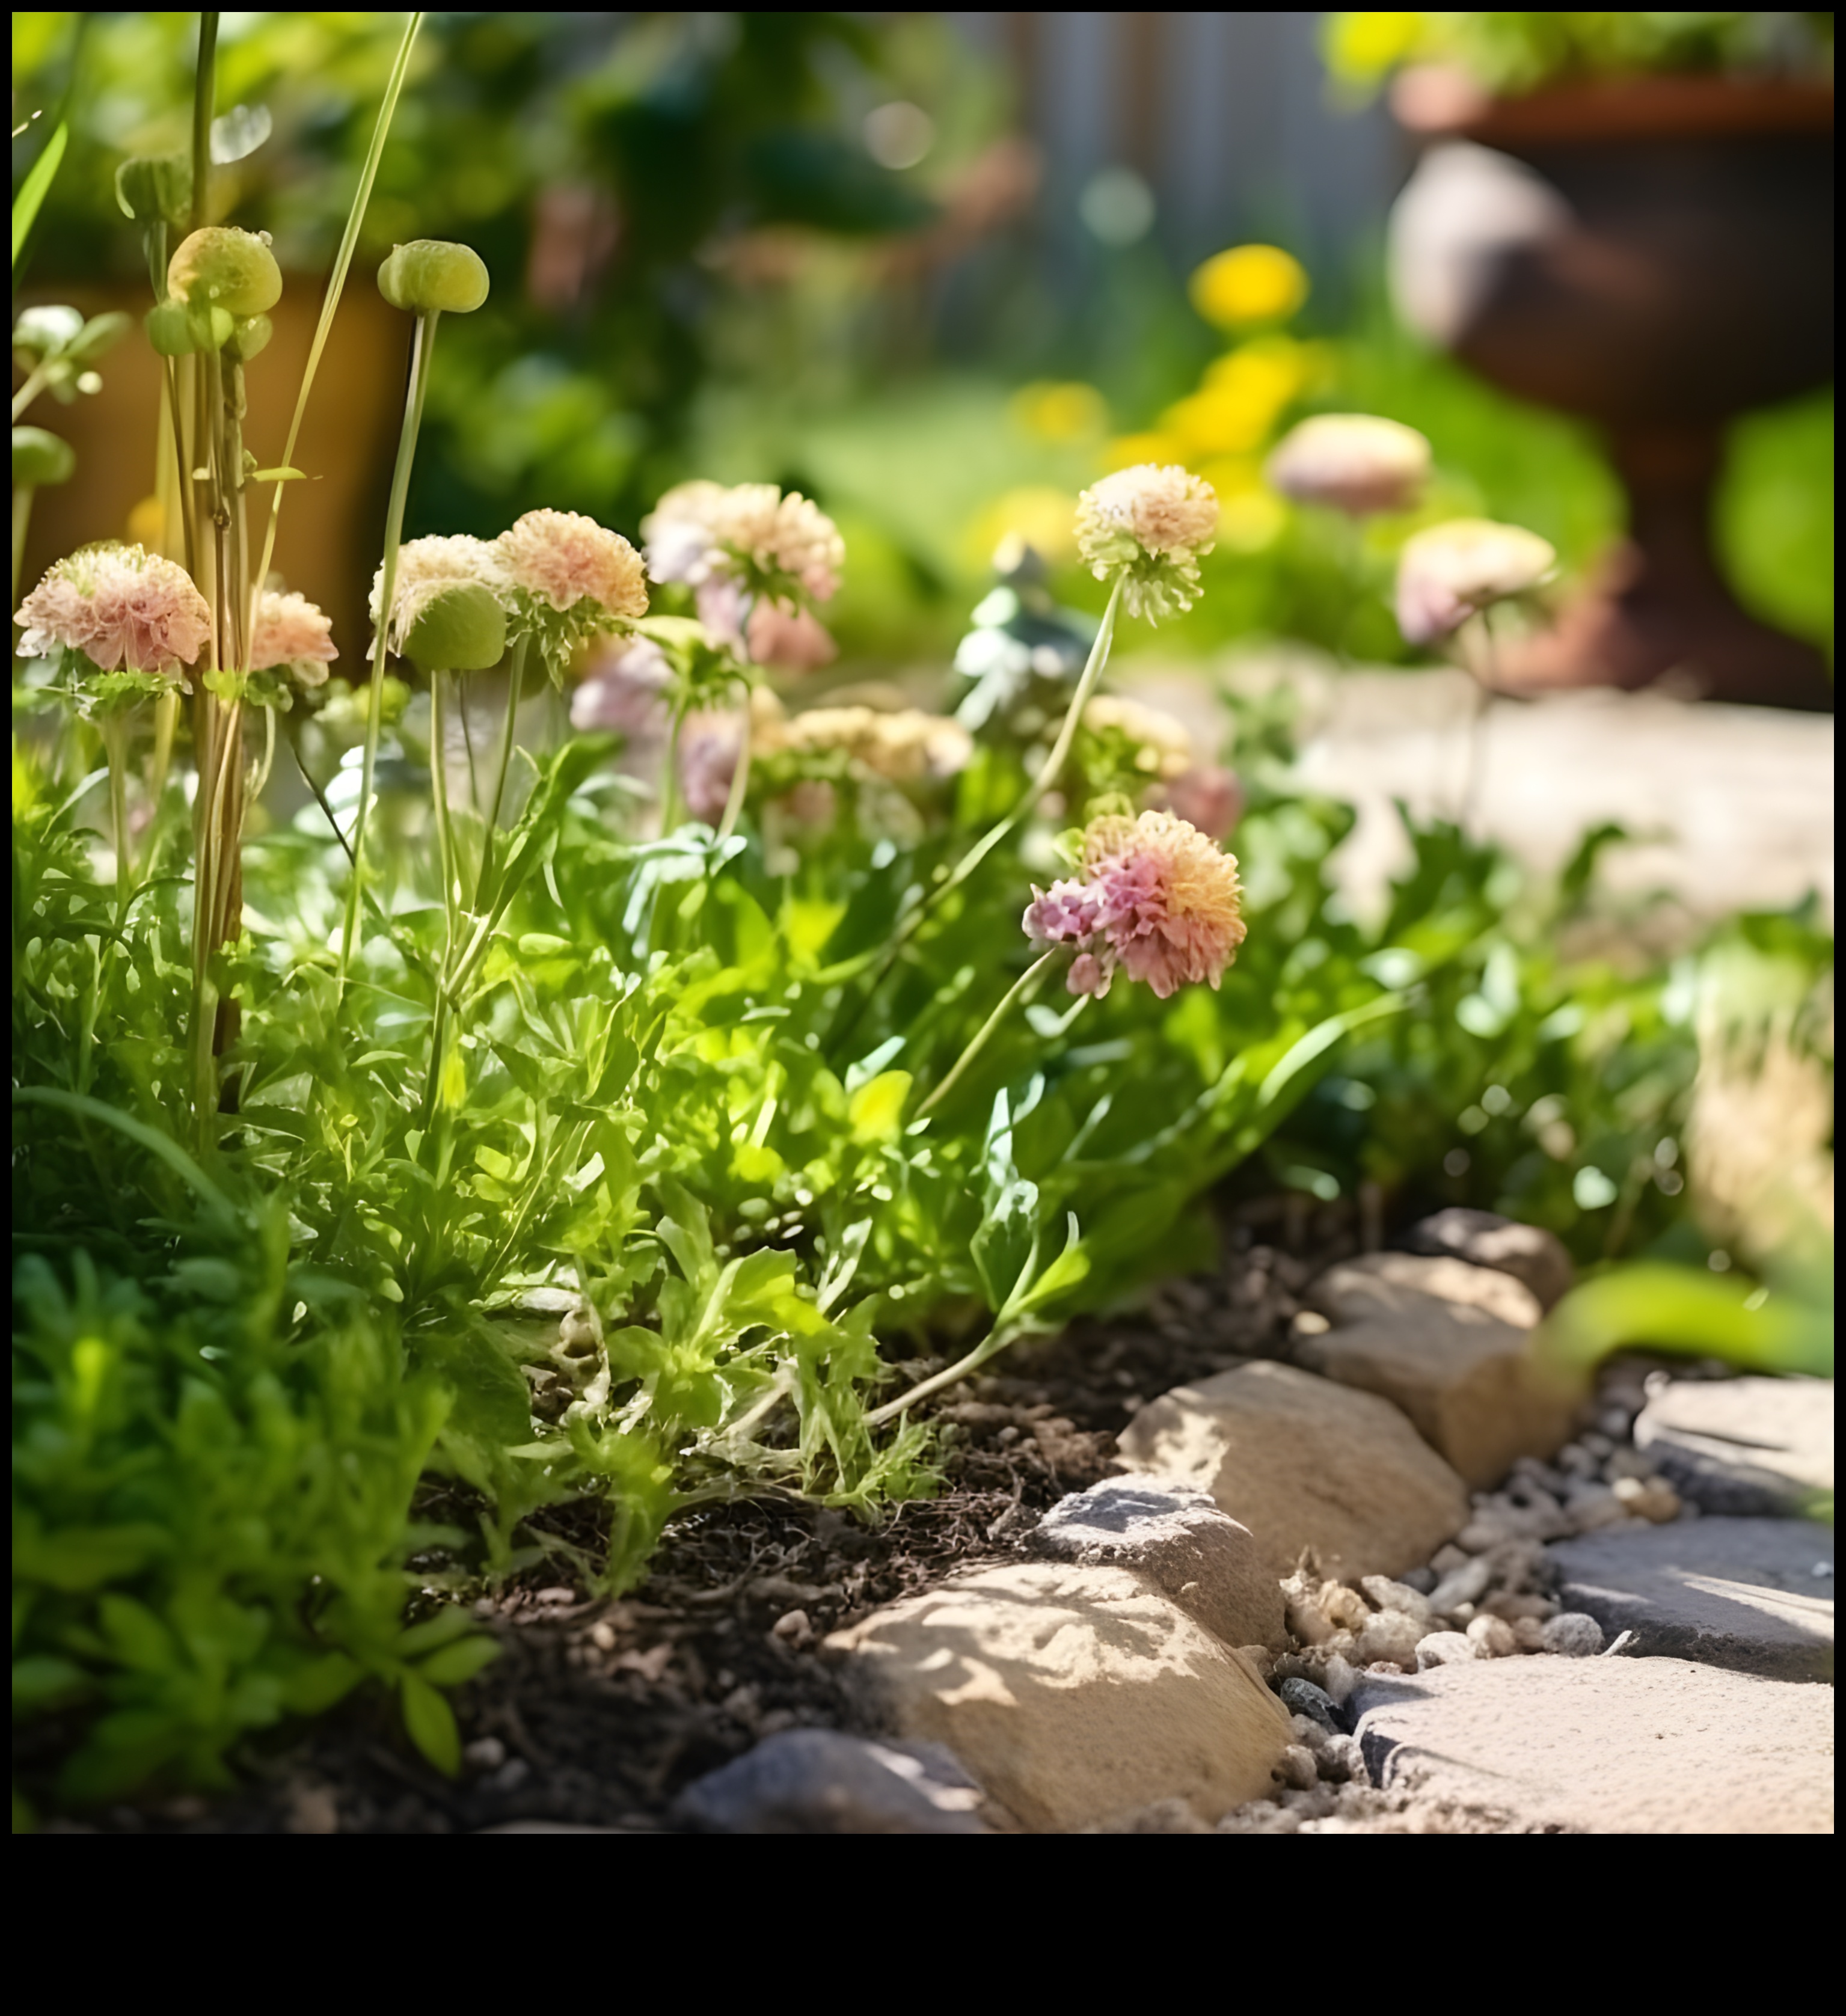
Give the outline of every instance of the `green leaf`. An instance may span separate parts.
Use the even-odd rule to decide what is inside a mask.
[[[502,1648],[491,1638],[477,1635],[441,1649],[423,1661],[418,1670],[421,1676],[434,1686],[452,1689],[471,1679],[499,1656]]]
[[[414,1672],[406,1672],[401,1681],[401,1703],[406,1732],[424,1758],[443,1775],[452,1779],[459,1776],[461,1760],[459,1734],[452,1712],[441,1692]]]
[[[882,1071],[853,1094],[848,1103],[848,1120],[855,1143],[863,1146],[894,1142],[900,1129],[904,1107],[912,1082],[912,1075],[906,1071]]]
[[[89,1673],[71,1661],[49,1654],[27,1656],[13,1662],[12,1680],[13,1710],[16,1715],[41,1713],[57,1707],[84,1694],[93,1683]]]
[[[23,248],[60,165],[68,143],[68,124],[60,123],[23,182],[13,201],[12,214],[13,252],[12,262],[16,275]]]
[[[430,1617],[408,1627],[400,1633],[393,1649],[396,1656],[408,1659],[442,1648],[469,1633],[473,1627],[469,1612],[458,1604],[446,1606]]]
[[[170,1543],[164,1528],[149,1523],[103,1527],[70,1526],[49,1534],[21,1524],[16,1525],[13,1546],[13,1571],[16,1581],[39,1583],[74,1594],[134,1574]]]

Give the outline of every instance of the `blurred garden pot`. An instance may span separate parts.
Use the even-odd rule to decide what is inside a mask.
[[[341,656],[334,670],[362,679],[369,627],[365,604],[380,550],[397,416],[402,400],[411,322],[383,303],[367,274],[354,274],[343,295],[311,396],[296,459],[312,481],[292,484],[281,517],[274,564],[288,583],[329,613]],[[76,475],[66,486],[40,493],[32,516],[21,579],[29,584],[57,558],[91,541],[135,536],[135,509],[154,491],[160,379],[159,362],[139,327],[149,303],[146,287],[50,282],[34,284],[27,300],[67,301],[89,315],[117,308],[131,313],[137,327],[101,361],[102,391],[64,407],[48,397],[36,402],[29,417],[68,441],[76,452]],[[273,339],[249,368],[250,409],[245,440],[261,467],[279,463],[325,291],[325,276],[290,275],[272,315]],[[265,484],[250,491],[250,524],[259,544],[273,493]]]
[[[1400,77],[1392,102],[1401,124],[1428,146],[1391,218],[1392,285],[1405,319],[1506,391],[1599,423],[1628,495],[1631,536],[1597,584],[1506,666],[1506,684],[1648,686],[1658,680],[1715,698],[1830,709],[1832,685],[1819,651],[1750,617],[1733,599],[1713,558],[1709,524],[1725,427],[1737,414],[1825,383],[1833,375],[1833,95],[1830,85],[1670,75],[1550,87],[1518,99],[1489,100],[1454,73],[1418,69]]]

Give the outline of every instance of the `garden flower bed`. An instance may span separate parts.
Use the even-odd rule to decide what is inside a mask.
[[[1694,1020],[1738,971],[1762,982],[1790,1071],[1816,1072],[1821,934],[1801,917],[1746,920],[1679,967],[1567,963],[1555,940],[1591,903],[1597,835],[1550,889],[1526,882],[1459,817],[1409,826],[1413,859],[1380,919],[1355,918],[1326,867],[1351,816],[1291,781],[1283,724],[1245,708],[1235,776],[1179,725],[1107,686],[1119,636],[1188,610],[1222,522],[1212,486],[1171,463],[1116,470],[1073,500],[1075,547],[1107,600],[1099,619],[1057,607],[1030,550],[1013,549],[935,708],[831,693],[805,704],[850,548],[819,504],[773,484],[679,483],[626,536],[579,512],[530,510],[495,538],[402,535],[443,319],[480,308],[489,275],[465,245],[398,245],[376,284],[405,320],[408,374],[368,650],[271,573],[278,524],[315,441],[311,363],[279,466],[259,470],[242,444],[282,280],[265,239],[215,219],[211,176],[250,122],[217,121],[211,16],[203,16],[191,150],[124,166],[117,184],[147,253],[165,404],[146,539],[85,545],[16,591],[14,871],[16,1824],[312,1831],[470,1830],[510,1820],[746,1830],[709,1773],[796,1731],[877,1730],[871,1831],[1105,1827],[1191,1831],[1296,1792],[1295,1823],[1402,1818],[1335,1713],[1387,1671],[1586,1650],[1601,1626],[1556,1601],[1553,1541],[1669,1523],[1681,1502],[1629,1439],[1639,1403],[1594,1392],[1593,1367],[1621,1345],[1711,1349],[1764,1370],[1830,1370],[1812,1271],[1758,1291],[1658,1265],[1673,1336],[1637,1321],[1614,1274],[1562,1301],[1572,1262],[1617,1260],[1674,1237],[1701,1258],[1677,1165],[1729,1025]],[[1028,1768],[1059,1728],[952,1730],[923,1671],[940,1628],[1003,1660],[988,1611],[1022,1598],[1133,1657],[1213,1728],[1204,1783],[1125,1739],[1119,1784],[1078,1743],[1060,1788]],[[1490,667],[1494,613],[1538,596],[1556,556],[1535,535],[1472,519],[1429,524],[1404,545],[1396,607],[1416,642],[1469,638]],[[1279,445],[1277,486],[1352,521],[1413,504],[1430,458],[1410,429],[1330,414]],[[31,400],[95,369],[120,322],[36,309],[16,331]],[[1296,1477],[1247,1502],[1212,1449],[1254,1424]],[[420,17],[394,69],[320,327],[336,314]],[[16,495],[67,473],[55,436],[16,434]],[[292,765],[307,798],[286,824],[257,815],[272,771]],[[1445,1793],[1458,1826],[1528,1823]],[[25,226],[58,162],[56,142],[22,191]],[[1216,1576],[1253,1608],[1200,1620]],[[1515,1215],[1430,1220],[1430,1206],[1473,1201]],[[1194,1579],[1163,1582],[1168,1543],[1198,1554]]]

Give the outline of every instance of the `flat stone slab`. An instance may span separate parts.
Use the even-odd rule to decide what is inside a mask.
[[[829,1728],[787,1730],[764,1739],[751,1751],[688,1786],[675,1803],[675,1818],[701,1832],[729,1834],[984,1834],[988,1831],[977,1813],[982,1796],[952,1753],[938,1744],[880,1744]]]
[[[1465,1662],[1400,1678],[1363,1674],[1348,1705],[1358,1715],[1357,1736],[1375,1784],[1545,1829],[1609,1834],[1826,1834],[1833,1830],[1832,1692],[1669,1658],[1533,1658]]]
[[[1744,1517],[1799,1514],[1813,1493],[1833,1489],[1834,1381],[1817,1378],[1747,1378],[1714,1381],[1675,1381],[1650,1399],[1635,1423],[1635,1439],[1681,1492],[1708,1512]]]
[[[1566,1608],[1594,1617],[1611,1639],[1623,1630],[1633,1631],[1635,1654],[1669,1656],[1791,1680],[1831,1681],[1833,1671],[1833,1531],[1806,1521],[1707,1517],[1655,1526],[1626,1526],[1556,1543],[1547,1550],[1561,1578],[1558,1596]]]
[[[1553,1233],[1488,1211],[1450,1206],[1419,1222],[1404,1236],[1403,1246],[1412,1254],[1445,1255],[1510,1274],[1528,1288],[1547,1311],[1574,1284],[1574,1267],[1567,1251]]]

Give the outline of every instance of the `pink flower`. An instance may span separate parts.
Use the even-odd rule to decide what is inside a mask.
[[[1148,812],[1135,818],[1112,815],[1093,821],[1085,833],[1082,882],[1065,880],[1035,895],[1022,923],[1035,947],[1071,945],[1078,950],[1067,981],[1071,992],[1106,995],[1117,964],[1164,1000],[1186,984],[1204,981],[1215,989],[1245,935],[1236,862],[1189,822],[1164,812]]]
[[[1549,542],[1521,527],[1477,520],[1460,520],[1429,527],[1407,541],[1400,556],[1395,598],[1398,626],[1407,643],[1425,646],[1451,634],[1470,617],[1494,604],[1528,592],[1547,578],[1556,565],[1556,553]]]
[[[176,663],[193,664],[211,639],[211,613],[203,596],[184,568],[136,545],[105,544],[84,549],[53,565],[22,604],[14,620],[24,628],[19,649],[24,657],[49,657],[62,650],[77,651],[101,671],[169,671]]]
[[[671,677],[662,652],[651,640],[638,639],[597,660],[571,697],[570,721],[576,730],[613,729],[633,739],[658,739],[668,731],[668,711],[662,696]]]
[[[1213,764],[1189,769],[1162,787],[1165,808],[1215,841],[1222,841],[1234,830],[1244,809],[1244,793],[1238,777],[1229,769]]]
[[[330,619],[299,592],[282,593],[266,590],[259,595],[249,650],[249,671],[288,668],[303,686],[318,686],[326,680],[326,664],[339,655],[330,638]]]
[[[753,484],[726,487],[702,479],[680,484],[666,493],[641,527],[647,545],[649,571],[656,581],[683,582],[695,587],[749,574],[792,581],[815,601],[826,601],[836,592],[844,559],[844,544],[830,518],[799,492],[785,495],[774,484]]]
[[[1294,427],[1272,455],[1265,473],[1272,487],[1294,500],[1330,506],[1356,517],[1406,509],[1413,502],[1430,473],[1430,445],[1420,433],[1399,423],[1366,415],[1330,414],[1312,416]]]
[[[682,730],[678,758],[681,790],[690,813],[705,823],[716,827],[725,811],[743,743],[742,718],[736,714],[703,714],[689,716]]]
[[[808,610],[789,610],[774,600],[765,599],[752,609],[746,627],[750,659],[754,663],[789,671],[804,671],[823,667],[837,657],[837,647],[832,636]]]
[[[498,556],[516,589],[558,613],[572,610],[587,598],[610,618],[635,618],[645,614],[648,604],[642,559],[628,540],[581,513],[539,509],[526,513],[495,542]]]

